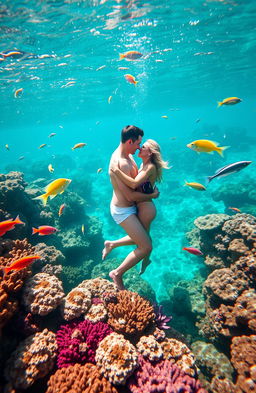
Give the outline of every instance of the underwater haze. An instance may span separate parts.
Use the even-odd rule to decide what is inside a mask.
[[[160,195],[156,202],[157,216],[153,223],[151,232],[153,243],[152,263],[142,277],[151,285],[160,301],[168,297],[169,288],[181,279],[192,279],[203,265],[202,258],[187,253],[181,248],[191,246],[185,234],[192,229],[194,219],[199,216],[214,213],[235,214],[217,195],[222,186],[239,189],[242,185],[255,183],[255,125],[256,103],[255,93],[256,33],[256,8],[254,0],[124,1],[28,0],[24,1],[6,0],[0,3],[0,83],[1,114],[0,118],[1,146],[0,172],[22,171],[28,183],[40,178],[45,178],[45,185],[60,177],[75,179],[79,183],[89,182],[91,191],[86,206],[87,214],[98,217],[103,222],[103,237],[109,240],[123,235],[122,229],[113,222],[109,210],[112,191],[108,175],[108,167],[110,156],[119,143],[121,129],[130,123],[144,129],[144,141],[149,138],[154,139],[160,144],[163,157],[172,168],[164,172],[164,180],[159,185]],[[224,165],[243,160],[253,161],[251,165],[240,172],[212,181],[203,193],[183,185],[185,181],[206,184],[205,179]],[[221,146],[229,146],[222,157],[215,152],[211,154],[198,154],[188,148],[187,144],[198,139],[211,139]],[[141,52],[143,56],[135,61],[120,60],[119,55],[133,50]],[[235,105],[223,105],[217,109],[217,103],[229,97],[239,97],[242,101]],[[121,262],[131,248],[112,250],[111,256]],[[238,200],[236,207],[247,213],[256,214],[252,206],[241,207]],[[139,81],[136,85],[129,83],[124,76],[127,72]],[[81,142],[87,143],[83,149],[71,150],[72,146]],[[48,164],[53,166],[55,172],[49,173]]]

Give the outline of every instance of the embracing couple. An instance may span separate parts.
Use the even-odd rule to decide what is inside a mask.
[[[162,179],[162,168],[168,169],[167,163],[162,160],[159,144],[150,139],[140,146],[144,134],[143,130],[135,126],[130,125],[123,128],[121,134],[121,140],[120,144],[111,157],[109,169],[109,173],[113,189],[113,194],[110,207],[111,214],[115,222],[124,229],[128,235],[117,240],[109,240],[105,241],[102,256],[103,260],[114,248],[127,245],[136,245],[137,247],[131,252],[127,256],[118,268],[110,272],[109,275],[120,290],[124,289],[122,277],[127,270],[134,266],[140,261],[142,261],[140,274],[143,273],[150,262],[150,256],[152,249],[152,243],[149,232],[151,223],[156,215],[156,209],[152,199],[159,197],[159,192],[155,185],[156,181],[160,182]],[[143,160],[139,170],[132,156],[134,155],[137,150],[139,150],[139,157]]]

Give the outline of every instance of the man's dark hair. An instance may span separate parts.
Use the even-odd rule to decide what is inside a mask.
[[[131,125],[127,125],[122,129],[121,136],[121,142],[124,143],[128,140],[131,139],[134,143],[139,137],[139,136],[143,137],[144,135],[144,134],[143,130],[135,126]]]

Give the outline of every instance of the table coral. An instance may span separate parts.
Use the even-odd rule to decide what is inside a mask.
[[[153,321],[155,316],[153,307],[148,300],[144,299],[136,293],[126,290],[122,290],[117,295],[117,303],[111,302],[107,303],[108,317],[109,317],[108,322],[113,328],[116,331],[125,334],[131,335],[143,332],[148,325]]]
[[[229,216],[225,214],[208,214],[210,215],[201,216],[194,220],[194,223],[197,228],[203,231],[209,231],[213,232],[219,229],[226,220],[230,219],[230,216]]]
[[[185,374],[181,369],[167,360],[162,360],[158,362],[150,362],[139,355],[139,367],[128,381],[128,387],[132,393],[139,393],[143,392],[152,393],[176,393],[180,392],[185,393],[207,393],[201,386],[199,382],[190,376]]]
[[[58,368],[67,367],[76,363],[84,364],[88,362],[95,363],[95,353],[100,342],[108,335],[112,332],[108,325],[102,322],[93,323],[87,320],[85,320],[80,322],[76,321],[61,326],[57,333],[58,354],[57,361]]]
[[[42,378],[50,372],[54,365],[56,356],[57,346],[54,333],[46,329],[43,330],[43,331],[30,336],[20,343],[18,347],[11,355],[7,362],[5,370],[5,376],[8,382],[16,389],[26,389],[32,385],[37,379]]]
[[[119,385],[120,384],[125,384],[126,380],[133,372],[138,365],[138,355],[135,347],[127,340],[121,335],[116,333],[112,333],[101,341],[96,351],[96,363],[100,368],[101,374],[105,376],[111,383]]]
[[[37,314],[42,316],[48,314],[55,309],[56,309],[61,302],[64,296],[64,294],[62,286],[62,282],[56,277],[50,275],[46,273],[38,273],[32,277],[26,282],[23,293],[22,300],[27,310],[33,314]]]
[[[86,313],[86,311],[90,308],[91,304],[91,292],[85,288],[79,287],[80,288],[77,287],[70,291],[66,297],[63,300],[61,307],[61,312],[65,320],[68,321],[72,320],[72,319],[80,317],[81,315]]]
[[[51,376],[48,382],[48,388],[46,393],[65,393],[69,392],[80,393],[117,393],[117,391],[104,376],[101,375],[97,366],[87,363],[86,365],[74,364],[76,365],[60,369],[55,374]]]

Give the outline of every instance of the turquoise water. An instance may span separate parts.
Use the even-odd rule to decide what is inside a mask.
[[[170,287],[181,278],[192,279],[203,263],[200,259],[181,250],[186,244],[185,234],[192,228],[193,220],[200,215],[226,212],[224,204],[213,200],[214,193],[222,183],[239,185],[245,178],[254,181],[254,162],[242,172],[210,183],[206,192],[201,193],[183,186],[184,180],[204,183],[206,176],[211,175],[220,167],[235,161],[255,159],[255,122],[256,106],[255,95],[256,29],[255,25],[256,9],[253,1],[154,1],[150,2],[132,1],[6,1],[0,4],[1,26],[1,51],[16,50],[39,56],[18,58],[7,57],[0,62],[1,138],[1,152],[0,171],[22,170],[28,182],[42,176],[50,181],[58,177],[76,178],[81,182],[89,180],[92,188],[92,196],[86,208],[87,214],[96,215],[102,220],[104,239],[122,235],[121,229],[113,223],[109,213],[111,190],[107,172],[110,155],[119,142],[121,128],[128,124],[135,124],[145,130],[145,138],[157,139],[165,157],[173,168],[165,173],[164,182],[159,186],[161,193],[156,203],[158,214],[152,226],[154,248],[151,265],[143,276],[155,290],[159,300],[166,298]],[[219,142],[220,146],[230,146],[222,158],[216,154],[196,154],[185,146],[194,139],[209,139]],[[138,61],[119,61],[119,54],[130,50],[140,51],[144,56]],[[235,95],[243,100],[240,104],[218,108],[216,102]],[[139,82],[136,86],[127,83],[124,77],[125,72],[134,75]],[[122,260],[129,248],[113,251],[112,256]],[[72,151],[70,147],[79,142],[87,142],[85,149]],[[56,171],[51,175],[46,168],[50,162]],[[20,88],[24,90],[19,98],[14,97],[15,91]],[[48,137],[51,132],[57,133],[52,139]],[[98,167],[103,168],[103,173],[97,174]],[[37,149],[43,143],[48,144],[45,148]],[[41,169],[31,171],[31,167]],[[128,67],[127,71],[118,68]]]

